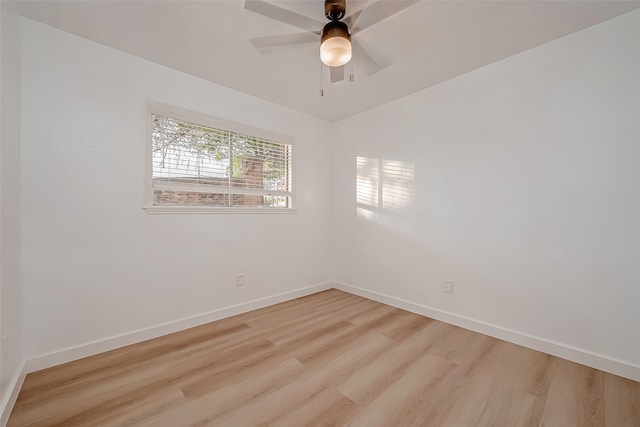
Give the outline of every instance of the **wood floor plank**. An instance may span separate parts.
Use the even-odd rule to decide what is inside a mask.
[[[445,353],[458,363],[459,368],[450,375],[445,382],[439,384],[433,394],[433,402],[427,409],[424,419],[428,421],[428,425],[441,425],[449,423],[453,425],[479,425],[480,420],[485,417],[484,412],[489,410],[488,406],[506,370],[520,347],[485,336],[479,336],[480,340],[472,339],[468,353],[460,352],[457,344],[455,351],[451,350]]]
[[[558,359],[556,363],[556,368],[547,397],[541,424],[545,426],[565,425],[586,426],[597,426],[604,425],[604,372],[564,360]]]
[[[297,319],[292,325],[274,330],[269,331],[265,336],[276,345],[279,345],[295,339],[308,330],[323,326],[330,322],[335,321],[338,319],[348,321],[350,315],[364,313],[371,310],[371,305],[366,303],[366,301],[359,301],[355,302],[351,302],[347,305],[336,308],[326,309],[322,312],[315,312],[310,316]],[[352,313],[349,315],[345,315],[345,312]]]
[[[417,396],[424,390],[430,388],[431,384],[437,382],[450,371],[455,369],[456,365],[450,361],[439,356],[424,353],[412,362],[401,378],[394,382],[352,419],[345,425],[356,427],[367,427],[375,425],[386,425],[397,424],[406,415],[413,411],[413,399],[407,399],[407,396]]]
[[[277,420],[277,427],[298,427],[302,425],[307,425],[316,427],[329,426],[337,426],[344,425],[344,420],[358,409],[356,404],[334,388],[326,388],[320,392],[291,412]]]
[[[605,394],[604,402],[605,412],[605,424],[613,426],[628,427],[639,425],[640,415],[640,388],[636,382],[610,374],[605,373],[604,378],[605,386],[604,390]]]
[[[317,393],[330,386],[334,376],[339,377],[345,374],[355,363],[364,358],[369,357],[384,348],[393,345],[393,341],[380,335],[358,347],[344,353],[315,369],[307,369],[293,382],[271,393],[257,398],[244,407],[224,415],[209,425],[222,425],[235,426],[246,425],[255,426],[267,423],[276,423],[278,419],[285,416],[295,408],[312,400]]]
[[[397,345],[388,351],[371,360],[369,364],[362,364],[357,368],[341,381],[338,387],[343,394],[361,405],[366,406],[398,379],[404,375],[408,365],[423,353],[449,330],[448,326],[441,323],[434,323],[414,335],[412,339],[403,345]]]
[[[295,352],[299,346],[311,347],[322,345],[325,339],[330,339],[331,334],[353,326],[347,322],[342,321],[327,327],[310,331],[294,341],[282,346],[272,346],[267,352],[248,354],[241,364],[227,365],[222,365],[214,369],[209,370],[206,374],[198,376],[183,386],[183,391],[190,397],[199,396],[208,393],[229,381],[241,381],[246,377],[262,370],[269,370],[282,361],[291,358],[295,358]]]
[[[266,426],[481,426],[589,426],[640,427],[640,383],[626,379],[339,291],[329,290],[36,372],[27,376],[7,426],[143,426],[166,427],[213,426],[243,427]]]
[[[177,426],[189,419],[194,424],[204,425],[213,422],[223,414],[236,410],[240,410],[256,398],[281,388],[295,380],[303,372],[303,365],[292,357],[281,362],[273,368],[239,382],[227,383],[195,398],[189,397],[189,401],[177,410],[143,420],[140,426],[173,425]]]
[[[139,363],[147,364],[152,360],[164,356],[175,357],[176,353],[185,349],[191,352],[201,346],[208,346],[213,341],[218,342],[221,337],[230,335],[236,337],[241,330],[249,329],[248,326],[236,320],[230,326],[228,321],[214,322],[210,328],[197,327],[181,332],[86,358],[55,367],[30,374],[30,380],[21,391],[21,399],[26,402],[32,394],[43,397],[48,389],[58,393],[61,387],[70,386],[74,387],[82,383],[92,383],[100,380],[105,377],[113,377],[123,371],[129,371]]]

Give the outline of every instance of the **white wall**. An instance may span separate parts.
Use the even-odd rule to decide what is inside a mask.
[[[328,257],[331,147],[325,143],[324,122],[65,33],[24,18],[22,22],[22,222],[26,344],[25,351],[29,358],[244,302],[329,280]],[[148,99],[293,136],[297,214],[250,214],[150,215],[143,212]],[[245,287],[235,288],[235,275],[245,274]]]
[[[336,279],[351,285],[457,315],[640,366],[640,168],[640,10],[485,67],[439,85],[341,122],[334,149],[334,190],[337,260]],[[394,202],[402,195],[411,199],[400,209],[357,212],[356,157],[401,161],[405,171],[415,168],[415,180],[408,186],[401,179],[387,189],[387,200]],[[443,281],[454,280],[454,295],[443,293]]]
[[[20,375],[23,362],[22,347],[22,300],[20,282],[20,182],[19,167],[20,157],[19,112],[20,108],[19,91],[19,36],[20,20],[11,3],[0,1],[1,29],[1,88],[0,93],[1,105],[0,168],[1,174],[0,205],[0,337],[7,337],[0,341],[0,411],[1,414]]]

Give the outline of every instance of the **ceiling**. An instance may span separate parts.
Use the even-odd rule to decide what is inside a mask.
[[[318,42],[257,50],[249,40],[253,37],[296,33],[302,30],[244,9],[244,0],[176,1],[120,1],[116,0],[70,1],[47,0],[41,1],[21,0],[19,9],[24,16],[108,46],[266,100],[330,121],[336,121],[428,87],[517,53],[630,11],[640,7],[640,1],[525,1],[505,0],[437,1],[423,0],[399,13],[355,35],[371,56],[383,68],[371,77],[354,65],[355,82],[330,83],[327,67],[323,71],[324,96],[320,97],[321,77]],[[323,0],[266,0],[323,23]],[[368,0],[347,0],[347,15],[366,6]]]

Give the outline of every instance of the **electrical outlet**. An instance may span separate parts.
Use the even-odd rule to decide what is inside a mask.
[[[449,294],[453,294],[454,292],[454,284],[453,280],[446,280],[444,283],[444,292]]]
[[[237,275],[236,280],[236,287],[240,287],[244,286],[244,275],[240,274],[241,275]]]

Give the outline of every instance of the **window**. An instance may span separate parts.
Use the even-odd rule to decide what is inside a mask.
[[[291,210],[292,204],[292,145],[281,141],[286,137],[232,123],[169,108],[152,105],[150,110],[151,132],[151,182],[149,210],[177,212],[235,211],[276,211]]]

